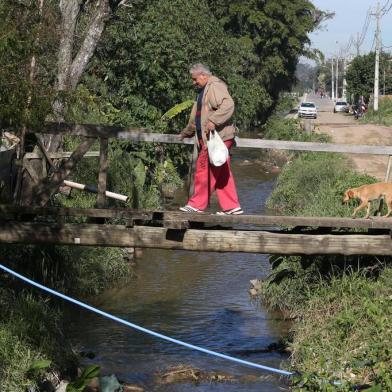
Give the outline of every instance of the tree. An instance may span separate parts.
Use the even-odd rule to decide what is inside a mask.
[[[318,10],[309,0],[236,0],[229,2],[222,0],[210,0],[211,9],[221,22],[226,32],[235,37],[239,45],[246,40],[251,49],[253,55],[250,62],[244,67],[242,72],[256,81],[266,90],[270,97],[270,107],[263,108],[258,112],[261,119],[270,112],[278,98],[280,92],[289,90],[295,82],[295,72],[299,57],[309,53],[308,45],[310,44],[308,34],[319,26],[324,19],[333,16]]]
[[[350,64],[348,68],[346,77],[347,83],[347,89],[349,93],[354,96],[354,101],[357,101],[362,94],[368,102],[368,100],[374,91],[374,80],[375,58],[375,52],[370,53],[365,55],[355,57]],[[386,53],[382,53],[380,57],[380,81],[381,79],[380,88],[382,92],[384,80],[384,70],[385,72],[385,87],[392,86],[392,71],[390,66],[389,57]]]

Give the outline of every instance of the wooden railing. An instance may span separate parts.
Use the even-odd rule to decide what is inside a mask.
[[[57,190],[81,158],[85,157],[99,157],[99,173],[97,207],[104,207],[105,203],[106,179],[108,144],[108,138],[116,138],[136,142],[171,143],[182,144],[194,144],[194,138],[182,140],[175,134],[163,134],[155,133],[142,128],[130,128],[115,126],[84,124],[48,123],[39,132],[53,134],[69,134],[81,136],[83,141],[74,152],[60,152],[50,153],[43,150],[43,154],[29,153],[24,156],[26,168],[30,172],[31,177],[36,179],[34,172],[28,164],[27,160],[45,157],[49,164],[53,166],[52,159],[69,159],[62,163],[59,169],[55,171],[50,184],[38,184],[36,192],[40,199],[40,204],[45,205],[49,199]],[[392,146],[358,145],[305,142],[256,139],[236,137],[236,144],[237,148],[260,149],[271,149],[301,151],[326,152],[357,154],[386,155],[389,159],[385,176],[385,181],[389,180],[392,161]],[[96,137],[100,139],[100,151],[88,151]]]

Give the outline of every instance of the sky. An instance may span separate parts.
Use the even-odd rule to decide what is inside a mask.
[[[312,47],[319,49],[324,53],[326,57],[330,57],[334,54],[339,52],[348,45],[351,36],[356,37],[358,32],[361,35],[365,23],[368,10],[371,8],[374,14],[377,6],[377,0],[312,0],[312,3],[318,8],[324,11],[331,11],[335,12],[334,18],[323,23],[323,28],[311,34]],[[380,8],[385,6],[385,10],[390,10],[381,18],[381,33],[383,46],[390,47],[384,49],[392,54],[392,8],[388,9],[392,4],[392,0],[380,0]],[[374,40],[376,28],[376,18],[373,16],[370,21],[367,32],[360,50],[361,54],[367,53],[371,50]],[[356,56],[356,48],[353,44],[350,52]]]

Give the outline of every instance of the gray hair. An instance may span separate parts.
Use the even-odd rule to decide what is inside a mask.
[[[196,63],[198,64],[194,64],[190,69],[190,73],[193,74],[197,74],[212,75],[211,71],[210,71],[209,67],[201,63]]]

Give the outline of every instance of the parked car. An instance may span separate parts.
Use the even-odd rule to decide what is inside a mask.
[[[349,111],[349,105],[344,101],[337,101],[334,106],[334,113],[339,112],[343,112],[348,113]]]
[[[303,118],[301,117],[308,118],[312,118],[316,119],[317,117],[317,110],[316,105],[312,102],[302,102],[299,107],[298,112],[298,117]]]

